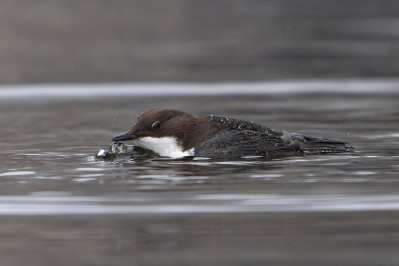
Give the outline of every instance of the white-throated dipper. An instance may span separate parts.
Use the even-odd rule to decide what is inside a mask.
[[[189,156],[194,156],[212,158],[236,158],[248,156],[261,156],[272,158],[291,156],[302,154],[317,154],[353,151],[352,147],[343,141],[305,136],[299,134],[273,130],[262,125],[238,119],[234,119],[212,116],[199,116],[172,109],[153,109],[139,115],[136,121],[130,130],[114,137],[112,141],[122,141],[133,140],[133,145],[151,150],[162,156],[174,158],[179,158]]]

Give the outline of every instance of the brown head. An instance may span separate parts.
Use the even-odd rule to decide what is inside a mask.
[[[209,120],[205,117],[198,116],[172,109],[152,109],[152,110],[145,112],[137,117],[136,121],[130,130],[115,137],[111,140],[115,141],[138,140],[143,137],[151,137],[155,138],[170,137],[174,137],[178,139],[180,145],[185,149],[191,149],[197,142],[202,140],[209,128]]]

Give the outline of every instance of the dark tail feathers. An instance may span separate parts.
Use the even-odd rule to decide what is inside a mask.
[[[331,153],[348,152],[352,152],[355,150],[352,146],[345,142],[333,139],[328,139],[320,138],[305,136],[294,133],[290,133],[291,138],[294,145],[300,145],[300,149],[306,154],[318,154]],[[288,134],[285,131],[284,134]],[[284,137],[287,138],[287,136]]]

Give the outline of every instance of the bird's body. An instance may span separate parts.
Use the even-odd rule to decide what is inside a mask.
[[[134,145],[151,150],[162,156],[177,158],[191,156],[214,158],[237,158],[247,156],[261,156],[272,158],[298,155],[303,154],[316,154],[352,151],[352,147],[342,141],[310,137],[297,134],[274,130],[259,124],[238,119],[234,119],[212,116],[198,116],[171,109],[153,109],[140,115],[130,130],[113,138],[114,141],[133,140]]]

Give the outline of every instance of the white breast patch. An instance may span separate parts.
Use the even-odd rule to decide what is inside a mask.
[[[184,150],[179,146],[175,137],[163,137],[159,138],[151,137],[143,137],[133,141],[133,144],[142,148],[151,150],[157,153],[162,156],[174,158],[179,158],[189,156],[194,156],[195,153],[193,148],[189,150]]]

